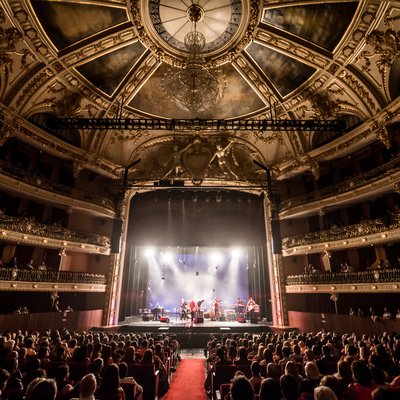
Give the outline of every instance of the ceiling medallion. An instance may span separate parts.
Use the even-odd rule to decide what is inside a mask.
[[[176,67],[181,67],[186,63],[187,51],[185,40],[186,35],[193,30],[192,24],[193,18],[197,19],[197,31],[205,37],[205,43],[202,53],[205,62],[211,69],[231,61],[253,40],[254,30],[258,23],[261,8],[259,1],[229,0],[189,0],[185,2],[177,0],[128,0],[131,19],[139,40],[161,61]],[[200,13],[196,16],[190,14],[194,12]]]
[[[165,74],[162,81],[162,88],[164,93],[169,99],[174,101],[179,107],[192,112],[201,112],[209,109],[217,103],[222,97],[226,84],[225,77],[219,69],[210,69],[206,64],[204,57],[204,51],[206,44],[206,39],[204,35],[197,30],[198,23],[204,19],[205,13],[202,7],[196,4],[192,4],[187,8],[186,15],[192,26],[191,30],[187,32],[184,38],[184,42],[187,52],[187,58],[182,69],[170,68]]]

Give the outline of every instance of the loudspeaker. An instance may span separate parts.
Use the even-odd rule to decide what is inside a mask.
[[[204,323],[204,318],[202,317],[198,317],[196,318],[195,318],[194,322],[197,323]]]
[[[111,253],[119,253],[120,247],[120,240],[122,229],[122,220],[118,218],[115,218],[113,222],[113,228],[111,240]]]

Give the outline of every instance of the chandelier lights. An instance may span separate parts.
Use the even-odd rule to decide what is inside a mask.
[[[170,68],[164,75],[162,82],[162,88],[165,95],[172,100],[181,108],[193,112],[199,112],[207,110],[213,107],[222,97],[226,84],[225,77],[221,70],[210,68],[205,61],[203,51],[206,44],[206,39],[204,35],[197,31],[197,24],[204,16],[204,11],[198,4],[192,4],[187,11],[188,18],[192,23],[192,30],[185,35],[184,44],[188,54],[184,64],[181,69],[174,69]]]

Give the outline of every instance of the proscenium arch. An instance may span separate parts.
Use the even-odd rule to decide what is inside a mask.
[[[156,192],[163,188],[129,188],[126,192],[122,208],[122,223],[120,252],[114,260],[112,279],[109,289],[109,297],[111,304],[108,310],[107,323],[111,325],[117,323],[119,318],[121,305],[120,301],[122,293],[122,284],[124,277],[124,270],[126,269],[127,241],[129,218],[132,200],[134,196],[141,193]],[[275,325],[283,322],[276,318],[276,309],[282,310],[282,303],[276,304],[276,299],[280,300],[281,288],[277,288],[275,275],[276,271],[275,262],[273,255],[270,214],[270,206],[264,189],[252,189],[230,188],[229,191],[247,192],[259,196],[263,196],[263,215],[266,241],[265,245],[266,253],[266,260],[264,266],[267,270],[264,275],[269,278],[269,290],[272,301],[272,318]],[[219,189],[223,190],[224,185],[220,185]],[[188,187],[182,190],[194,190]]]

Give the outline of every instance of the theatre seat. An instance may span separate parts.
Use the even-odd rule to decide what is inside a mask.
[[[220,365],[216,364],[215,369],[211,377],[211,388],[214,400],[216,397],[216,391],[220,388],[221,384],[230,383],[235,374],[237,370],[237,366],[232,364],[224,365]]]
[[[159,371],[155,371],[154,365],[149,365],[133,364],[128,369],[128,375],[133,376],[137,383],[143,387],[143,400],[149,400],[158,399],[159,385]]]

